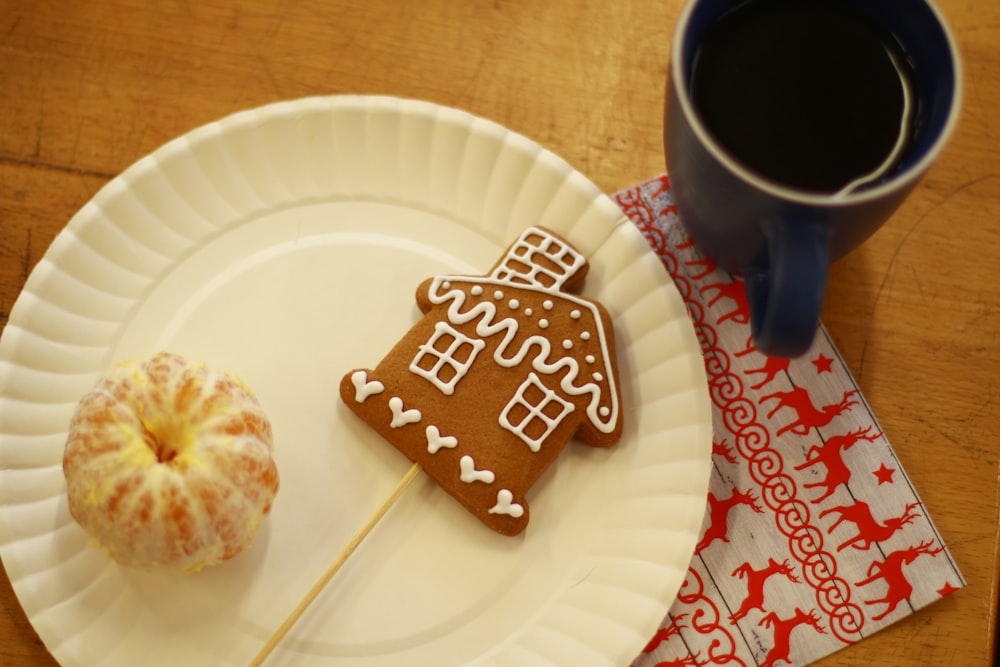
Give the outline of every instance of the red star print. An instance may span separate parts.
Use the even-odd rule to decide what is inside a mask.
[[[958,590],[958,588],[953,586],[949,583],[945,583],[945,585],[937,591],[941,597],[945,597]]]
[[[892,483],[895,470],[894,468],[888,468],[883,462],[878,470],[877,468],[873,473],[878,479],[878,484],[881,485],[884,483]]]
[[[833,359],[827,357],[821,353],[820,353],[818,357],[811,362],[817,367],[817,374],[820,374],[824,372],[832,372],[832,367]]]

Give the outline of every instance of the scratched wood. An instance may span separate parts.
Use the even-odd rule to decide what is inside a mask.
[[[382,93],[421,98],[466,109],[524,133],[565,158],[611,193],[662,172],[662,95],[671,28],[682,1],[598,0],[459,2],[449,1],[246,0],[240,3],[125,0],[82,2],[0,0],[0,326],[30,271],[60,228],[108,179],[167,140],[231,112],[282,99],[329,93]],[[965,111],[954,141],[912,197],[873,239],[834,266],[823,320],[967,578],[969,587],[821,663],[830,665],[989,664],[993,649],[997,587],[998,433],[1000,423],[1000,191],[1000,2],[939,0],[955,29],[965,60]],[[0,664],[18,667],[55,665],[26,621],[5,574],[0,576]]]

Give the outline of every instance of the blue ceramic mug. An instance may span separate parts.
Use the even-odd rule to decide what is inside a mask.
[[[679,18],[672,47],[666,101],[664,143],[673,196],[681,221],[697,246],[721,266],[743,274],[756,347],[770,356],[800,356],[810,347],[818,322],[830,263],[864,241],[892,214],[941,151],[957,120],[961,94],[960,66],[956,44],[942,16],[929,0],[689,0]]]

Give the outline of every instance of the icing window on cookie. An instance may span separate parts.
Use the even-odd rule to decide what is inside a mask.
[[[540,451],[542,443],[555,429],[565,416],[573,410],[574,406],[560,397],[556,392],[546,387],[535,373],[530,373],[500,415],[499,422],[502,427],[518,436],[534,452]]]
[[[432,338],[428,342],[420,346],[419,351],[409,367],[410,371],[428,380],[444,394],[452,395],[458,382],[470,369],[477,355],[486,345],[484,341],[469,338],[445,322],[437,322]]]

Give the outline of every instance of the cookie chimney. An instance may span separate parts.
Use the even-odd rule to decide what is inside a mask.
[[[491,277],[497,280],[518,285],[539,287],[549,290],[560,290],[586,263],[585,257],[560,239],[537,228],[528,228],[511,247],[493,271]]]

